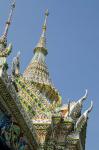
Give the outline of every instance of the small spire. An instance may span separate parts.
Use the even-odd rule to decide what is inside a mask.
[[[48,8],[45,13],[45,18],[44,23],[42,28],[42,32],[39,42],[36,47],[45,48],[46,48],[46,33],[47,23],[47,19],[49,15],[49,13]]]
[[[0,44],[3,44],[5,48],[7,45],[7,36],[10,24],[11,24],[13,13],[15,6],[15,0],[13,0],[12,4],[11,5],[11,9],[9,14],[8,19],[6,22],[6,24],[4,32],[1,38],[0,39]]]
[[[70,100],[68,100],[68,118],[70,115]]]
[[[17,54],[17,56],[13,58],[12,65],[12,75],[17,76],[21,75],[20,74],[20,50]]]

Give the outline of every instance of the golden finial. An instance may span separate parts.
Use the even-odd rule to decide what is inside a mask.
[[[43,31],[42,36],[44,36],[46,31],[47,23],[47,19],[49,15],[49,13],[48,8],[45,13],[45,17],[44,24],[42,28]]]
[[[68,100],[68,118],[70,115],[70,100]]]
[[[47,20],[49,13],[48,8],[45,13],[45,18],[44,23],[42,28],[42,32],[38,45],[37,43],[37,47],[41,47],[46,48],[46,32],[47,24]]]
[[[12,5],[11,3],[11,8],[9,16],[7,21],[6,24],[5,30],[3,36],[7,37],[5,36],[7,36],[9,27],[11,23],[13,13],[15,6],[15,0],[13,0]]]
[[[11,24],[12,17],[15,6],[15,0],[13,0],[11,6],[10,12],[7,20],[6,23],[5,29],[3,34],[0,40],[0,43],[3,43],[6,47],[7,43],[7,36],[10,24]]]

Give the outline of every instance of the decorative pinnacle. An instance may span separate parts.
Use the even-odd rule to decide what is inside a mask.
[[[70,115],[70,100],[68,100],[68,118]]]
[[[0,40],[0,43],[4,43],[6,47],[7,42],[6,44],[7,40],[7,36],[10,24],[11,24],[11,20],[12,20],[13,13],[15,6],[15,0],[13,0],[12,4],[11,5],[11,9],[9,14],[8,19],[6,22],[6,24],[4,32]]]
[[[49,13],[48,8],[45,13],[45,19],[44,24],[42,28],[43,32],[42,33],[42,37],[46,36],[45,35],[46,30],[47,26],[47,19],[49,15]]]
[[[49,13],[48,8],[45,13],[45,18],[44,23],[42,28],[42,32],[38,45],[37,43],[37,47],[41,47],[46,48],[46,33],[47,23],[47,19],[49,15]]]

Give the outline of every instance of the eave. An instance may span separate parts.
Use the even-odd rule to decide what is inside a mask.
[[[31,148],[32,149],[36,150],[38,146],[38,143],[37,143],[35,131],[31,122],[28,117],[25,113],[24,110],[22,110],[21,104],[18,99],[17,94],[14,88],[14,87],[9,80],[7,74],[4,74],[1,68],[0,70],[0,94],[3,98],[4,101],[8,107],[12,114],[15,118],[19,125],[23,131],[25,135],[27,138],[29,145]]]

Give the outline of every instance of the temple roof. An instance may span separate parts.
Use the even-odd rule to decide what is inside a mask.
[[[66,148],[82,150],[80,140],[80,135],[83,131],[84,136],[82,135],[83,138],[81,140],[85,141],[85,128],[87,123],[88,115],[92,109],[93,103],[91,105],[89,109],[88,109],[82,114],[83,103],[87,96],[87,89],[85,95],[78,100],[70,102],[62,106],[61,101],[61,97],[59,93],[52,83],[46,63],[45,58],[48,52],[46,46],[46,31],[47,25],[48,9],[45,14],[45,20],[43,25],[42,32],[40,39],[34,51],[34,56],[22,76],[20,73],[20,61],[19,52],[14,59],[12,65],[12,72],[11,76],[8,76],[7,69],[6,70],[0,65],[0,102],[1,106],[5,106],[5,109],[12,114],[19,123],[20,127],[22,128],[25,133],[27,138],[30,145],[36,149],[39,145],[44,143],[49,138],[53,142],[57,142],[51,144],[53,145],[60,144],[58,140],[64,140],[64,144],[68,144]],[[12,16],[13,10],[15,6],[15,3],[13,3],[6,27],[3,35],[4,39],[4,42],[0,41],[1,46],[0,60],[8,55],[8,51],[11,47],[7,47],[7,35]]]

